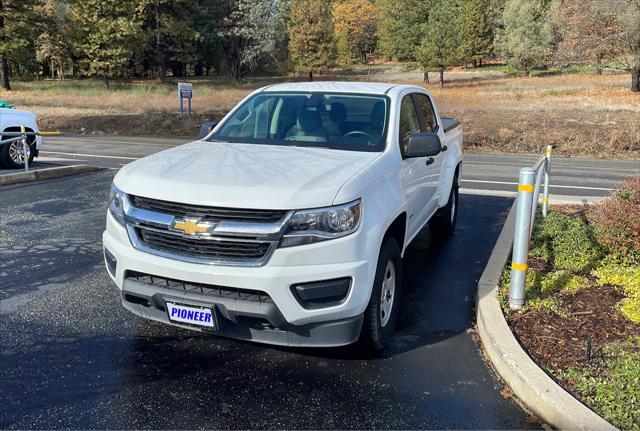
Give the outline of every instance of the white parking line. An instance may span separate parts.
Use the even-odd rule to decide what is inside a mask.
[[[605,168],[601,167],[579,166],[573,165],[569,162],[563,163],[565,161],[559,161],[561,162],[556,162],[555,166],[559,168],[575,169],[584,170],[594,170],[617,173],[619,172],[636,173],[640,172],[640,169],[628,168],[614,167],[616,168],[609,167]],[[483,161],[465,160],[463,165],[471,165],[475,164],[480,165],[486,165],[522,167],[522,163],[510,162],[493,162]],[[554,166],[552,162],[552,167]]]
[[[590,204],[603,201],[607,197],[595,196],[582,196],[560,195],[549,195],[549,203],[553,205],[572,204]],[[505,191],[486,189],[460,188],[459,193],[466,195],[489,196],[499,197],[514,198],[517,196],[517,192],[513,191]]]
[[[72,156],[77,156],[93,158],[119,159],[128,160],[137,160],[140,158],[125,157],[119,156],[97,155],[78,153],[57,152],[51,151],[41,151],[40,154],[52,154]]]
[[[611,191],[616,190],[611,188],[591,187],[581,186],[577,186],[557,185],[551,184],[550,187],[553,188],[578,189],[583,190]],[[515,182],[489,181],[487,180],[469,180],[463,179],[460,181],[464,182],[477,183],[488,184],[511,185],[516,185],[519,183]]]
[[[181,145],[181,143],[170,144],[168,143],[139,142],[129,141],[105,140],[96,139],[76,138],[60,138],[56,139],[45,139],[45,144],[48,140],[52,143],[64,143],[66,142],[71,143],[75,142],[86,143],[118,144],[133,145],[142,145],[166,147],[171,147]],[[185,141],[184,143],[189,142]]]

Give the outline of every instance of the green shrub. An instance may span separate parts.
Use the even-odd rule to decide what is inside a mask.
[[[591,208],[588,215],[594,227],[598,242],[605,248],[608,253],[631,263],[640,264],[640,176],[629,179],[623,183],[613,196],[602,203]]]
[[[619,305],[621,313],[633,322],[640,323],[640,266],[636,265],[628,266],[622,265],[609,259],[605,262],[593,272],[597,279],[599,285],[612,285],[621,286],[624,290],[626,298],[621,301]]]
[[[578,217],[570,216],[554,211],[550,211],[545,219],[535,226],[530,253],[531,255],[542,259],[556,269],[578,272],[586,272],[593,268],[602,255],[601,249],[595,239],[593,228],[584,220]]]

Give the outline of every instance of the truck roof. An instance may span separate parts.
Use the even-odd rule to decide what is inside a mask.
[[[353,93],[380,94],[381,95],[387,94],[392,88],[402,86],[397,84],[372,82],[324,82],[300,82],[282,83],[269,86],[262,89],[263,92],[287,92],[291,91],[308,92],[330,92]]]

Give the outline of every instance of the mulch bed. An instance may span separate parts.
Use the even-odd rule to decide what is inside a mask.
[[[633,323],[620,314],[615,306],[623,297],[621,289],[614,287],[590,286],[575,293],[565,293],[558,296],[561,307],[565,312],[561,315],[541,309],[528,310],[521,313],[509,313],[506,317],[510,327],[523,347],[538,364],[547,369],[562,369],[590,361],[603,345],[618,341],[625,341],[628,337],[640,335],[640,324]]]

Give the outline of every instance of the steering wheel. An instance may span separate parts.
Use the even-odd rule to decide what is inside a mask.
[[[367,137],[369,141],[368,144],[371,145],[375,143],[376,139],[372,136],[365,132],[355,130],[357,131],[353,131],[349,132],[342,137],[344,138],[354,136],[362,136]]]

